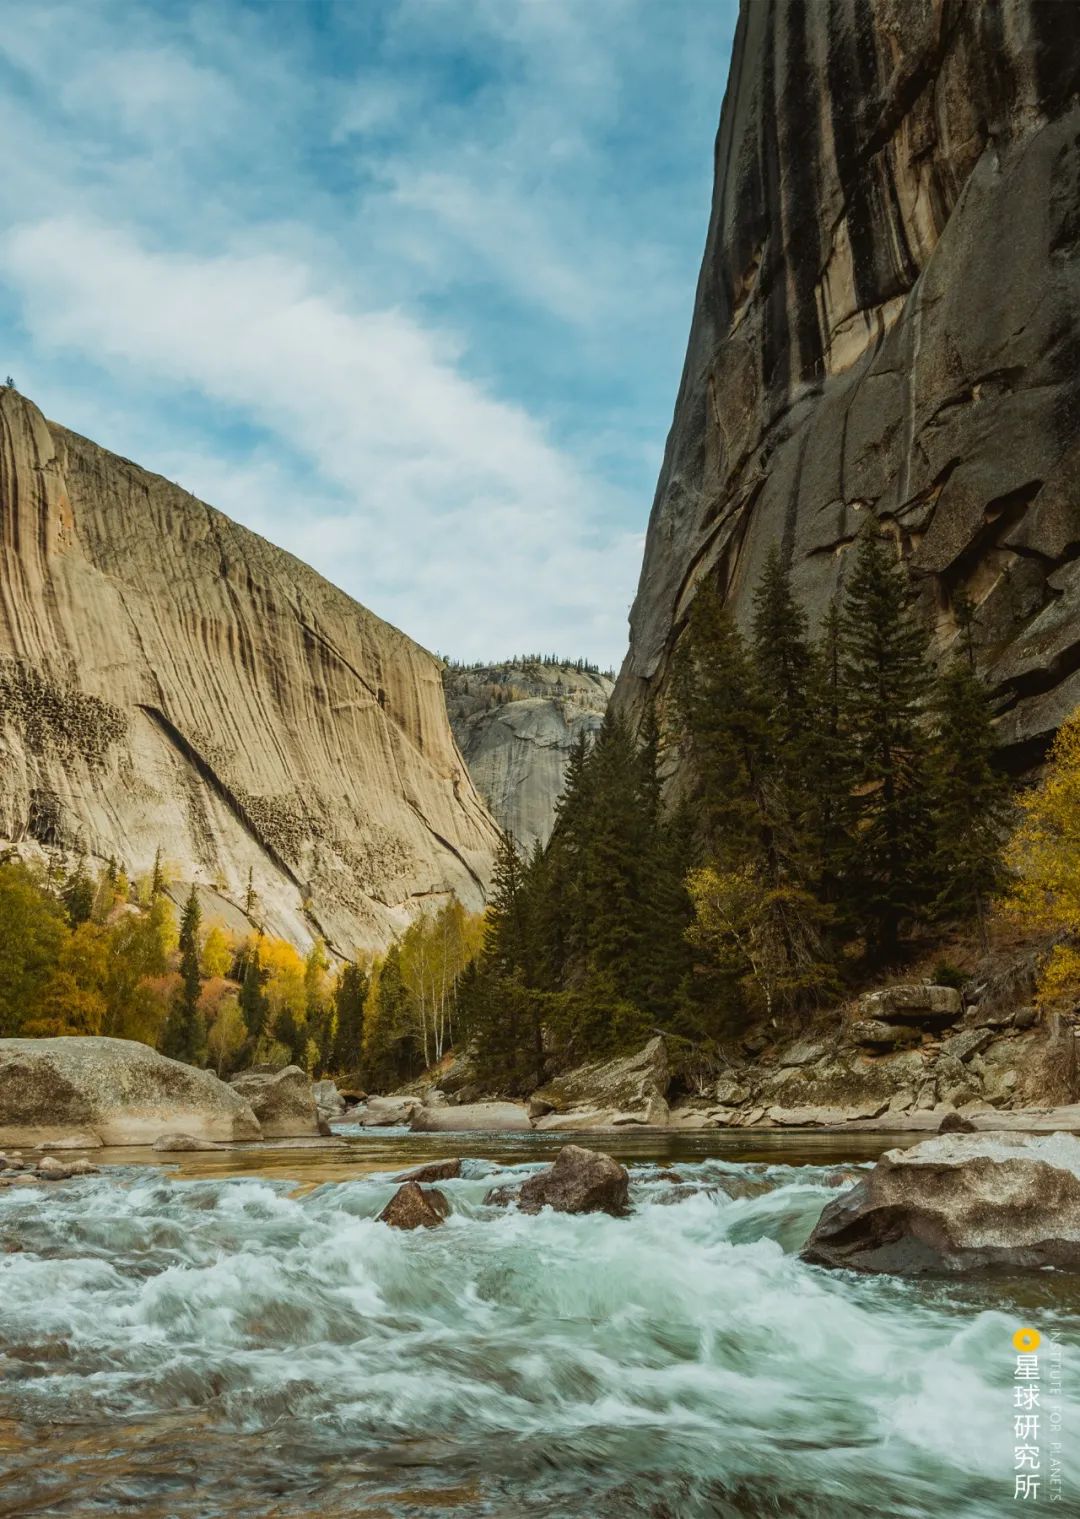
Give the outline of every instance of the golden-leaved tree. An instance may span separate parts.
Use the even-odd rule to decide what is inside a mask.
[[[1060,937],[1042,970],[1038,988],[1039,1002],[1046,1003],[1080,989],[1080,948],[1072,941],[1080,936],[1080,710],[1063,723],[1050,750],[1042,784],[1020,797],[1021,820],[1008,848],[1008,863],[1015,876],[1004,905],[1024,930]]]

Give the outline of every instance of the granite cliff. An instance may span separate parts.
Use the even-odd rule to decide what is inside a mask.
[[[474,782],[501,828],[510,832],[527,851],[537,839],[546,843],[554,821],[555,803],[562,790],[567,762],[574,742],[583,734],[591,738],[601,725],[613,685],[611,676],[571,664],[549,664],[538,661],[514,661],[487,667],[448,666],[444,672],[447,706],[454,734]]]
[[[953,640],[960,597],[976,602],[978,657],[996,695],[1002,737],[1019,765],[1036,760],[1060,720],[1080,699],[1080,7],[1049,0],[822,0],[743,0],[716,147],[714,198],[685,365],[655,500],[617,700],[638,711],[650,689],[661,694],[695,589],[707,578],[718,583],[743,626],[770,544],[781,544],[800,596],[816,621],[841,584],[859,525],[871,511],[896,542],[942,650]]]
[[[480,907],[496,840],[495,829],[462,763],[447,722],[438,661],[297,560],[172,484],[44,419],[34,404],[7,388],[0,401],[0,840],[119,860],[131,871],[148,870],[158,849],[182,880],[200,884],[207,908],[242,929],[250,871],[256,922],[301,944],[320,933],[340,953],[386,944],[423,904],[455,891],[469,907]]]

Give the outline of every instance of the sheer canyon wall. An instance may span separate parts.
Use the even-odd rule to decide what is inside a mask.
[[[979,660],[994,690],[1002,737],[1018,765],[1036,761],[1057,724],[1080,697],[1080,6],[1039,0],[743,0],[716,147],[714,200],[683,375],[651,519],[617,701],[638,712],[650,690],[661,695],[694,592],[706,577],[718,582],[743,627],[770,544],[783,546],[800,596],[815,622],[842,584],[859,524],[872,512],[894,540],[943,651],[955,636],[958,600],[974,600]]]
[[[424,906],[455,891],[470,908],[482,905],[497,833],[457,751],[446,714],[439,665],[432,656],[304,565],[176,486],[44,419],[34,404],[7,388],[0,392],[0,840],[122,862],[130,872],[149,870],[157,849],[181,882],[198,882],[210,910],[242,930],[246,917],[302,945],[321,934],[339,954],[384,944]]]

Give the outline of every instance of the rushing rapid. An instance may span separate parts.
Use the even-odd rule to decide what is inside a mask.
[[[395,1188],[389,1173],[301,1188],[291,1181],[254,1178],[178,1179],[154,1168],[130,1167],[66,1184],[0,1192],[0,1471],[0,1515],[255,1516],[547,1516],[551,1519],[898,1516],[974,1519],[1013,1511],[1012,1331],[1028,1321],[1077,1345],[1080,1311],[1049,1275],[1027,1284],[919,1283],[825,1272],[800,1263],[796,1253],[833,1191],[822,1167],[708,1161],[632,1168],[631,1217],[522,1215],[483,1203],[496,1167],[470,1160],[461,1179],[440,1184],[455,1210],[441,1229],[404,1234],[374,1221]]]

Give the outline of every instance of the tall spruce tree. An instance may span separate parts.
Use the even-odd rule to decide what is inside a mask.
[[[331,1064],[336,1073],[355,1075],[361,1070],[365,1005],[369,988],[369,979],[364,969],[354,962],[348,962],[342,969],[334,991],[335,1025]]]
[[[986,948],[986,910],[989,899],[1005,886],[1003,851],[1010,809],[1007,779],[994,765],[997,747],[987,695],[965,653],[948,666],[939,680],[936,694],[932,780],[934,914],[943,920],[975,920]]]
[[[845,876],[850,917],[865,935],[870,953],[879,963],[895,959],[905,925],[925,907],[930,893],[928,862],[933,854],[930,797],[930,745],[924,712],[930,683],[927,633],[911,611],[906,577],[872,519],[860,535],[841,613],[841,648],[847,732],[853,766],[854,828]]]
[[[674,695],[684,745],[694,772],[694,798],[704,851],[723,865],[738,865],[760,850],[762,821],[760,800],[768,714],[766,702],[744,641],[723,604],[718,589],[710,584],[701,588],[692,604],[688,626],[676,657]]]
[[[818,899],[835,911],[843,896],[842,884],[850,859],[849,829],[852,819],[853,766],[847,730],[840,609],[835,599],[826,611],[812,655],[808,684],[808,710],[802,758],[807,806],[807,848],[814,865],[813,888]],[[842,932],[845,925],[840,921],[836,926]]]
[[[200,950],[199,936],[202,918],[197,892],[192,884],[182,913],[179,935],[181,985],[175,995],[166,1025],[162,1048],[164,1053],[172,1058],[192,1064],[201,1064],[206,1057],[206,1025],[199,1003],[201,989]]]
[[[256,939],[244,955],[239,1002],[240,1009],[249,1037],[253,1043],[257,1042],[265,1030],[269,1012],[269,1005],[266,989],[269,971],[261,962],[260,940]]]

